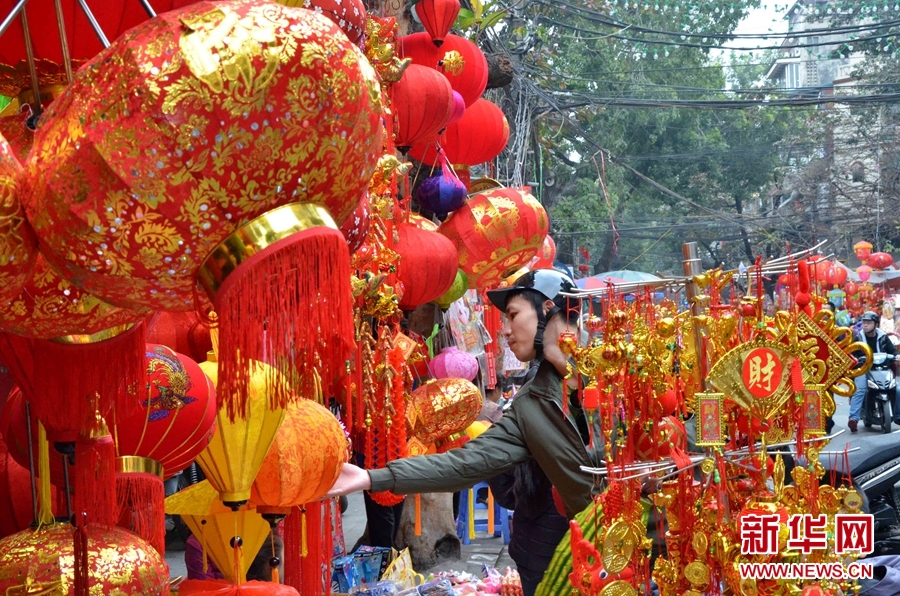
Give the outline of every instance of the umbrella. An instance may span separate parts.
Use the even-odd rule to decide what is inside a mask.
[[[607,275],[597,275],[576,280],[576,284],[579,288],[588,290],[595,289],[605,288],[612,284],[617,284],[628,283],[624,279]]]
[[[600,277],[598,278],[609,277],[618,278],[626,282],[656,281],[662,279],[657,276],[642,272],[631,270],[616,270],[598,274],[593,277]]]

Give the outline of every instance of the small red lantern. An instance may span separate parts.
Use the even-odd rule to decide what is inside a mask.
[[[866,241],[861,241],[856,243],[853,247],[857,258],[864,262],[868,259],[871,253],[873,246],[872,244]]]
[[[150,344],[159,344],[167,347],[177,353],[185,355],[195,361],[205,361],[208,353],[212,348],[208,325],[202,320],[196,312],[168,312],[162,311],[153,314],[148,320],[146,342]]]
[[[555,242],[549,234],[548,234],[544,240],[540,251],[530,268],[532,270],[553,268],[553,264],[556,256],[556,247]]]
[[[847,270],[843,267],[837,264],[834,264],[826,270],[824,276],[826,283],[837,286],[845,282],[847,278]]]
[[[457,250],[452,241],[439,233],[420,228],[411,223],[401,223],[395,227],[399,241],[392,249],[401,256],[397,268],[397,278],[402,282],[404,289],[399,305],[404,310],[413,310],[420,305],[439,298],[453,285],[459,267]]]
[[[852,298],[858,294],[859,290],[858,284],[852,281],[844,284],[844,290],[847,296]]]
[[[866,265],[862,265],[855,269],[861,281],[868,281],[870,277],[873,270],[870,266]]]
[[[445,38],[458,16],[461,8],[459,0],[421,0],[412,7],[422,24],[430,36],[433,43],[436,47],[441,47]]]
[[[461,94],[468,108],[480,98],[486,87],[488,74],[488,65],[484,55],[477,45],[462,37],[448,34],[440,48],[435,47],[429,33],[421,32],[401,37],[398,42],[400,58],[410,58],[414,64],[419,64],[437,70],[446,76],[454,90]]]
[[[853,313],[858,314],[862,307],[862,302],[858,299],[851,299],[847,301],[847,306],[849,310]]]
[[[436,134],[447,126],[453,113],[454,104],[451,86],[445,76],[430,68],[412,63],[405,70],[402,77],[391,89],[393,112],[397,122],[397,130],[395,136],[395,144],[401,152],[406,153],[413,144]]]
[[[501,188],[487,191],[474,196],[461,208],[453,213],[441,226],[440,232],[449,238],[456,247],[459,254],[459,266],[468,276],[470,288],[487,289],[495,287],[505,278],[525,265],[537,254],[549,229],[549,221],[543,206],[527,192],[509,188]]]
[[[360,248],[367,238],[371,222],[370,211],[370,202],[367,195],[360,203],[354,212],[341,226],[340,230],[348,244],[349,251],[352,255]]]
[[[883,252],[878,252],[870,255],[866,263],[877,270],[882,270],[889,267],[893,264],[894,260],[890,254]]]
[[[790,284],[790,278],[789,274],[785,273],[779,276],[777,280],[778,285],[787,286]]]
[[[831,262],[826,259],[823,256],[817,255],[808,258],[807,261],[809,268],[810,277],[814,278],[817,281],[823,280],[827,269],[831,266]]]
[[[426,444],[434,443],[463,431],[475,420],[481,410],[483,400],[477,387],[468,380],[457,378],[447,378],[428,381],[410,394],[409,406],[416,415],[408,417],[412,422],[411,434]]]

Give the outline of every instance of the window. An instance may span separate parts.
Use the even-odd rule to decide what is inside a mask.
[[[785,65],[785,87],[788,89],[794,89],[800,87],[800,64],[796,62]]]

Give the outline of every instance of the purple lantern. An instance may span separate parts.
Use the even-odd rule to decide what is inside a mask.
[[[432,212],[442,218],[449,213],[458,209],[464,205],[467,197],[467,191],[465,186],[453,173],[443,172],[443,173],[427,178],[416,189],[414,196],[419,205]]]
[[[455,347],[450,347],[445,349],[431,361],[430,366],[431,372],[435,379],[450,378],[463,378],[470,381],[474,380],[478,373],[479,367],[477,359],[472,355],[467,352],[462,351]]]

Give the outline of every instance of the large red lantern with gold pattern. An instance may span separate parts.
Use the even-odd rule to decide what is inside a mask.
[[[25,213],[21,201],[21,181],[22,169],[11,148],[4,138],[0,135],[0,304],[4,305],[18,294],[30,278],[38,255],[36,238],[25,218]]]
[[[404,70],[402,78],[391,86],[392,109],[397,123],[395,145],[405,153],[413,144],[432,136],[445,128],[453,114],[454,103],[451,87],[445,76],[435,70],[416,64],[411,64]]]
[[[162,15],[134,28],[79,71],[75,79],[45,113],[26,169],[32,190],[26,209],[50,264],[90,292],[114,304],[189,311],[193,304],[193,290],[201,265],[213,250],[242,224],[283,204],[302,203],[323,206],[338,224],[351,214],[365,191],[381,144],[378,83],[368,62],[331,21],[313,12],[246,0],[198,4]],[[228,35],[219,38],[218,25],[228,26]]]
[[[458,257],[457,250],[452,241],[440,233],[421,228],[412,223],[399,223],[396,228],[398,243],[391,248],[401,257],[397,265],[397,277],[404,289],[398,305],[405,310],[412,310],[441,296],[453,285],[458,267]]]
[[[341,28],[351,42],[356,43],[365,35],[366,9],[362,0],[276,0],[282,5],[308,9],[324,15]]]
[[[441,47],[436,47],[429,33],[421,32],[401,37],[398,41],[398,52],[401,58],[410,58],[413,63],[437,70],[446,76],[454,91],[459,92],[468,108],[480,98],[486,87],[488,72],[488,65],[484,55],[477,45],[461,36],[447,35]]]
[[[837,286],[845,282],[847,278],[847,270],[843,267],[835,263],[825,271],[824,278],[828,284]]]
[[[470,288],[487,289],[495,287],[506,277],[524,266],[538,253],[549,230],[549,220],[543,207],[530,193],[510,188],[501,188],[487,191],[474,196],[461,208],[452,214],[441,226],[440,232],[449,238],[456,247],[459,254],[459,266],[468,276]]]
[[[72,594],[74,587],[74,529],[70,523],[42,527],[37,530],[28,529],[0,540],[0,566],[4,572],[0,576],[0,593],[7,594],[43,593],[48,594]],[[155,549],[135,535],[122,529],[93,526],[88,533],[87,546],[88,586],[92,594],[134,594],[162,596],[168,594],[169,574],[168,567],[163,558]]]
[[[482,408],[483,399],[479,390],[471,381],[458,378],[445,378],[429,381],[415,390],[410,396],[408,416],[412,434],[424,444],[428,444],[445,439],[463,431],[476,419]]]
[[[312,400],[304,400],[288,405],[283,423],[258,472],[252,488],[251,502],[261,514],[286,515],[292,507],[319,500],[332,487],[348,457],[348,444],[343,428],[332,413],[326,408]]]

